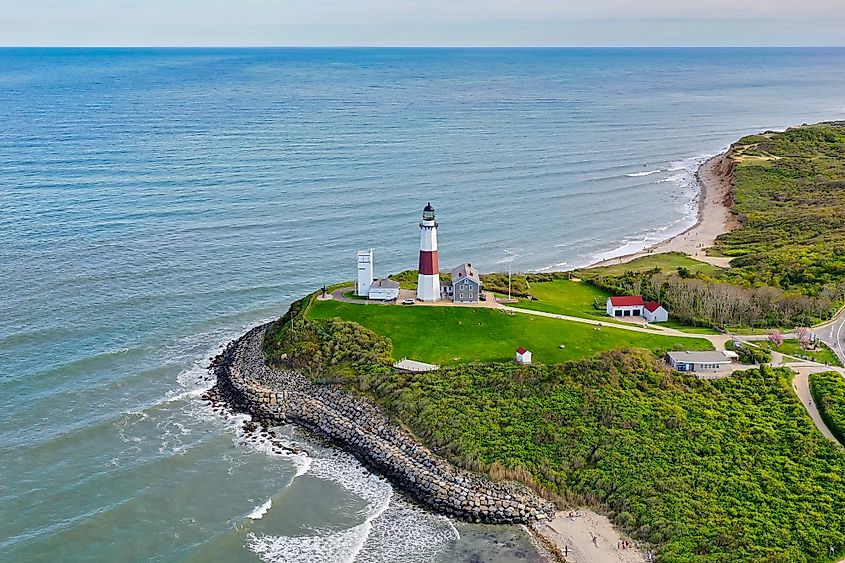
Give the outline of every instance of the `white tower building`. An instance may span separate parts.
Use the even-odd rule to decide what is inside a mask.
[[[417,298],[422,301],[438,301],[440,297],[440,289],[437,240],[437,228],[438,224],[435,219],[435,210],[429,202],[424,209],[422,215],[422,221],[420,222],[421,236],[419,262],[419,269],[417,293]]]
[[[373,248],[368,250],[359,250],[357,254],[357,268],[358,272],[357,285],[357,295],[367,297],[374,278],[373,270],[374,266],[373,264],[374,252]]]

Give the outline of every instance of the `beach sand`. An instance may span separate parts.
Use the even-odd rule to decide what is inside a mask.
[[[587,509],[579,509],[574,517],[569,518],[570,511],[559,511],[551,522],[539,522],[533,526],[534,531],[540,535],[540,541],[548,547],[558,556],[568,563],[646,563],[646,558],[643,552],[633,547],[623,549],[619,543],[626,538],[619,533],[607,517]],[[595,535],[596,541],[592,543]]]
[[[699,202],[698,219],[695,225],[674,237],[639,252],[600,261],[589,267],[624,263],[646,255],[670,252],[680,252],[702,261],[721,267],[729,267],[730,258],[706,255],[706,249],[714,245],[716,237],[737,227],[739,223],[735,215],[731,212],[732,198],[733,167],[731,158],[728,153],[723,153],[706,161],[699,169],[696,175],[701,192]]]
[[[729,258],[706,255],[706,249],[714,245],[716,237],[737,227],[740,223],[731,211],[732,203],[733,163],[729,153],[723,153],[704,162],[696,174],[700,190],[698,217],[696,224],[679,235],[636,253],[604,260],[591,265],[596,266],[624,263],[643,256],[668,252],[680,252],[702,261],[722,267],[729,267]],[[539,522],[533,527],[542,542],[548,546],[568,563],[642,563],[646,561],[645,553],[637,549],[620,549],[619,542],[626,539],[613,525],[607,517],[584,508],[578,510],[579,517],[569,518],[569,510],[556,513],[555,518],[549,522]]]

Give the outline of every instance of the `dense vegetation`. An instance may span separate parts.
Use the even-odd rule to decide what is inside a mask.
[[[647,300],[655,300],[664,304],[674,318],[685,324],[718,327],[782,327],[809,326],[829,318],[835,312],[836,304],[830,298],[792,294],[775,287],[745,287],[698,274],[694,278],[689,272],[667,273],[659,268],[644,271],[631,271],[621,274],[590,277],[590,283],[610,293],[641,295]]]
[[[459,363],[512,360],[516,348],[523,346],[531,350],[535,362],[553,363],[588,357],[600,351],[634,347],[663,351],[675,349],[706,350],[712,349],[710,342],[704,339],[674,337],[619,329],[608,326],[597,327],[592,325],[526,314],[515,314],[486,308],[470,307],[406,306],[344,303],[335,301],[317,302],[309,309],[308,319],[314,322],[337,318],[358,323],[392,341],[394,358],[404,357],[444,365]]]
[[[556,366],[470,365],[410,376],[380,370],[359,376],[359,388],[375,395],[427,442],[466,467],[521,479],[567,500],[604,505],[613,521],[638,538],[659,545],[663,561],[825,561],[829,545],[845,546],[845,457],[817,432],[791,390],[786,371],[750,371],[739,377],[716,381],[705,381],[660,369],[650,355],[611,352],[593,359]]]
[[[604,506],[612,520],[637,538],[655,545],[663,561],[825,561],[829,545],[845,546],[845,456],[817,433],[791,390],[787,372],[776,370],[752,370],[734,378],[710,382],[668,371],[646,352],[607,352],[592,359],[556,365],[466,364],[423,374],[397,374],[387,365],[385,341],[354,323],[305,319],[301,305],[294,322],[278,323],[267,339],[268,352],[280,363],[301,361],[313,369],[316,349],[324,364],[313,372],[318,381],[342,382],[373,397],[437,451],[466,468],[488,472],[492,477],[520,479],[558,501]],[[362,345],[374,341],[381,353],[368,357]],[[309,351],[296,360],[296,349]],[[292,345],[285,339],[304,339]],[[325,323],[333,329],[316,328]]]
[[[841,443],[845,446],[845,377],[836,372],[810,374],[810,384],[811,392],[821,416],[828,428]]]
[[[739,161],[735,171],[734,208],[742,223],[741,227],[718,238],[717,250],[727,256],[735,257],[723,277],[727,280],[750,286],[768,285],[799,293],[840,301],[845,297],[845,200],[845,122],[804,126],[783,132],[745,137],[733,146],[733,157]]]

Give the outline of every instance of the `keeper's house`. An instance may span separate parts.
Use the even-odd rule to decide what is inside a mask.
[[[607,299],[606,313],[610,316],[615,317],[642,316],[642,311],[645,304],[641,296],[614,296]]]
[[[733,359],[724,352],[714,351],[706,351],[698,352],[688,351],[674,352],[667,353],[666,357],[667,361],[672,368],[678,371],[687,372],[715,372],[724,370],[733,363]]]
[[[478,272],[473,268],[471,263],[464,263],[451,271],[451,290],[452,298],[455,303],[478,303],[480,297],[482,285]]]

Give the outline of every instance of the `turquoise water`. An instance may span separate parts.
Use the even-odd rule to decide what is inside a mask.
[[[416,267],[419,211],[430,199],[438,209],[441,262],[445,268],[469,259],[484,272],[505,269],[505,247],[516,253],[515,270],[537,270],[581,265],[595,258],[634,249],[689,227],[697,204],[692,174],[697,164],[747,132],[845,117],[845,50],[419,50],[415,49],[141,50],[0,49],[0,481],[0,560],[377,561],[530,560],[539,557],[519,528],[472,527],[427,513],[403,501],[387,483],[363,470],[354,460],[289,427],[282,439],[307,449],[308,456],[286,456],[243,435],[240,417],[220,417],[197,399],[211,384],[204,369],[209,356],[248,327],[282,314],[291,300],[320,285],[355,277],[355,250],[375,246],[377,274]]]

